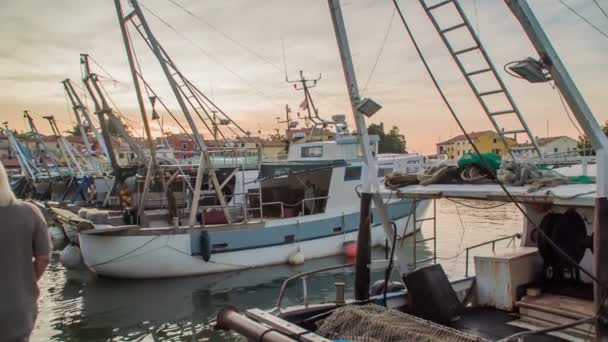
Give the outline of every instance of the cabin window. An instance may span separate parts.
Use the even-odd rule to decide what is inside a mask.
[[[344,180],[347,181],[360,180],[361,176],[362,168],[361,166],[355,166],[353,167],[346,167],[345,170]]]
[[[186,143],[182,143],[182,150],[187,150],[188,148],[188,144]]]
[[[391,168],[381,168],[377,170],[379,171],[378,172],[377,176],[380,177],[384,177],[392,172],[394,170]]]
[[[558,148],[554,148],[554,153],[558,153]]]
[[[321,146],[305,146],[307,147],[302,147],[301,152],[301,157],[305,158],[314,157],[321,157],[323,153],[323,147]]]
[[[119,157],[120,159],[124,159],[124,153],[119,153]]]

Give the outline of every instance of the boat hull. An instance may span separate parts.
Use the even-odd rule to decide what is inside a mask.
[[[142,230],[140,234],[128,235],[93,234],[81,233],[79,239],[85,264],[98,275],[117,278],[130,278],[134,279],[178,277],[209,274],[258,267],[288,263],[290,256],[301,251],[305,260],[343,254],[345,242],[357,240],[357,230],[353,229],[331,235],[303,238],[304,234],[298,235],[297,241],[289,243],[264,244],[256,242],[256,246],[221,250],[213,249],[219,238],[213,235],[213,231],[209,232],[212,247],[208,262],[195,253],[196,236],[186,227],[181,233],[161,234],[147,234]],[[253,232],[236,232],[241,238],[249,241],[270,231],[275,235],[290,234],[288,222],[280,222],[274,226],[267,225]],[[382,225],[375,221],[371,229],[373,246],[384,245],[386,239]],[[328,220],[348,221],[350,217],[356,216],[359,212],[354,212],[349,215],[341,214],[328,218],[326,213],[323,220],[312,218],[306,223],[328,225]],[[398,218],[392,215],[397,227],[404,227],[409,213],[401,211]],[[422,215],[426,209],[428,203],[418,201],[417,214]],[[313,230],[304,222],[300,222],[304,218],[294,218],[301,226],[300,230]],[[415,232],[411,221],[406,234]],[[351,221],[350,226],[358,226],[358,222]],[[399,209],[410,203],[400,203]]]

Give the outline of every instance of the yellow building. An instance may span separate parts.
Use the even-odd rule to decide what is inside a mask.
[[[494,131],[483,131],[481,132],[471,132],[469,135],[475,145],[481,153],[493,153],[502,157],[507,151],[507,150],[499,135]],[[466,153],[470,153],[474,152],[473,146],[469,143],[465,135],[462,134],[445,141],[436,144],[437,146],[437,153],[447,155],[449,160],[458,160]],[[513,146],[517,144],[517,140],[510,138],[506,138],[510,146]]]

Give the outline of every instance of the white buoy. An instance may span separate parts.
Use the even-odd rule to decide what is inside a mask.
[[[60,261],[63,266],[67,269],[71,269],[84,268],[84,264],[81,253],[80,248],[73,244],[71,244],[65,247],[60,254]]]
[[[305,259],[304,254],[299,250],[289,255],[288,259],[288,263],[292,265],[299,265],[304,263]]]
[[[56,226],[52,226],[50,227],[49,228],[49,232],[51,236],[51,238],[52,244],[54,249],[60,249],[65,243],[65,237],[63,232],[61,228]]]

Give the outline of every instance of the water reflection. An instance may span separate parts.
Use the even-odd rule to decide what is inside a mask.
[[[218,332],[211,330],[208,323],[223,305],[232,304],[243,310],[252,307],[268,308],[274,306],[279,289],[284,279],[297,273],[348,262],[342,256],[307,261],[301,266],[283,265],[201,277],[137,281],[96,278],[86,271],[66,271],[59,263],[56,254],[51,266],[41,285],[40,315],[32,341],[216,341],[237,341],[241,338],[229,332]],[[498,237],[518,232],[521,226],[521,219],[512,206],[505,206],[489,210],[476,210],[442,200],[437,209],[438,258],[452,278],[464,275],[464,255],[459,253],[464,247]],[[335,294],[334,283],[338,281],[345,282],[347,295],[352,294],[353,270],[349,268],[330,272],[308,279],[308,292],[312,301],[332,300]],[[303,303],[301,282],[293,282],[287,290],[284,305]],[[417,244],[417,260],[425,259],[432,255],[432,242]],[[418,236],[418,240],[432,236],[432,226],[428,223]],[[383,278],[384,272],[380,270],[373,273],[373,281]],[[374,258],[384,258],[384,249],[374,250]],[[414,245],[410,239],[403,243]],[[467,227],[462,230],[461,222]]]

